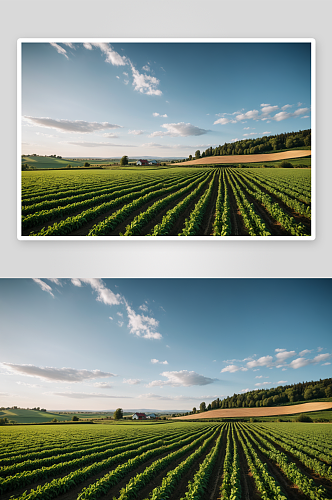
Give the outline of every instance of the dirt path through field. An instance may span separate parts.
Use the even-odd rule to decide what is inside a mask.
[[[207,411],[201,414],[201,413],[179,417],[174,417],[173,420],[179,419],[183,420],[187,420],[211,418],[223,418],[246,417],[260,417],[267,416],[290,415],[307,412],[321,411],[332,408],[332,402],[314,402],[310,403],[305,403],[294,405],[270,407],[248,408],[243,408],[221,409]]]
[[[311,150],[296,150],[294,151],[288,151],[276,153],[251,155],[214,156],[211,156],[195,160],[178,163],[175,165],[178,166],[202,165],[209,164],[225,164],[244,163],[267,162],[283,160],[306,157],[311,155]]]

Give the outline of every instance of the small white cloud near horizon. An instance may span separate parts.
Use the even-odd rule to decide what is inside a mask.
[[[234,373],[238,371],[247,371],[247,368],[243,367],[240,367],[236,365],[232,364],[233,365],[229,365],[222,369],[220,373],[227,372]]]
[[[123,383],[125,383],[131,385],[137,385],[141,383],[141,379],[123,379]]]
[[[93,384],[94,386],[95,387],[105,389],[109,389],[114,387],[109,384],[105,382],[97,382]]]
[[[180,123],[171,123],[160,125],[167,130],[166,132],[162,131],[156,131],[149,135],[149,137],[161,137],[166,136],[177,137],[181,137],[198,136],[203,135],[209,132],[208,130],[202,129],[190,123],[178,122]]]
[[[288,382],[286,381],[281,380],[281,381],[276,382],[279,384],[283,384]]]
[[[164,386],[169,385],[174,387],[183,386],[187,387],[196,385],[201,386],[211,384],[216,380],[204,376],[192,371],[184,370],[179,371],[170,371],[162,372],[161,376],[165,377],[168,379],[167,381],[157,380],[150,382],[146,387],[160,386]]]

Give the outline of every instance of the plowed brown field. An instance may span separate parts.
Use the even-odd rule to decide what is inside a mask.
[[[275,407],[244,408],[224,409],[213,410],[202,413],[180,417],[176,417],[173,419],[195,419],[212,418],[255,417],[289,415],[307,412],[320,411],[332,408],[332,402],[314,402],[312,403],[305,403],[296,405]]]
[[[292,151],[288,151],[277,153],[266,154],[248,155],[217,156],[211,156],[195,160],[178,163],[175,165],[184,165],[186,166],[191,165],[214,164],[246,163],[259,162],[266,162],[284,160],[297,158],[309,156],[311,155],[311,150],[296,150]]]

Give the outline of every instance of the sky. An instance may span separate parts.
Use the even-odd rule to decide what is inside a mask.
[[[52,155],[86,158],[128,156],[133,158],[156,157],[187,157],[195,152],[238,140],[307,129],[311,128],[311,43],[299,42],[258,43],[138,42],[133,43],[93,40],[81,42],[55,40],[48,42],[22,42],[22,154]]]
[[[0,406],[39,407],[49,410],[80,410],[149,409],[189,411],[204,401],[208,405],[212,400],[257,389],[327,378],[331,377],[332,346],[331,321],[332,279],[55,279],[0,279],[1,344],[0,373]]]

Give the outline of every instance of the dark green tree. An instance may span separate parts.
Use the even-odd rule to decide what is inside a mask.
[[[206,406],[205,402],[202,402],[200,405],[200,412],[202,412],[206,411]]]
[[[119,420],[123,418],[123,412],[122,408],[117,408],[113,415],[114,420]]]
[[[195,153],[195,159],[199,159],[200,157],[200,150],[197,150]]]
[[[120,161],[120,164],[121,166],[128,165],[128,155],[127,157],[126,155],[122,157]]]
[[[72,418],[72,421],[79,421],[79,419],[75,414]]]

